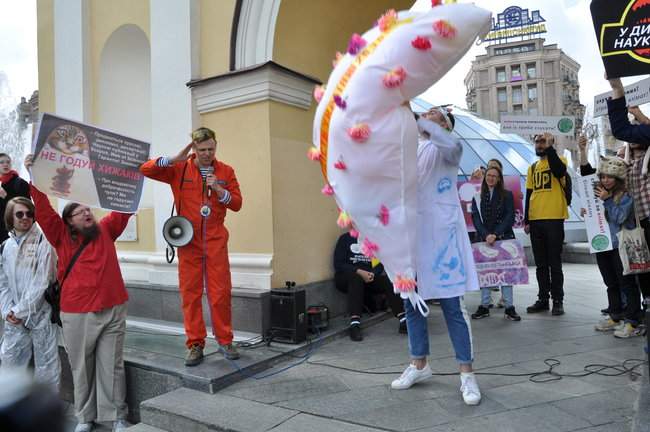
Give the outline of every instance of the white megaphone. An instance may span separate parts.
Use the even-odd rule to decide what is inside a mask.
[[[186,218],[182,216],[172,216],[164,223],[163,230],[163,236],[169,245],[176,247],[181,247],[189,244],[193,237],[193,228],[191,222]]]

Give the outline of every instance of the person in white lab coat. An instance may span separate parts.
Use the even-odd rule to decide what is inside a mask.
[[[423,299],[439,299],[460,370],[462,395],[466,404],[473,405],[480,403],[481,395],[476,379],[472,371],[473,355],[471,328],[468,314],[463,299],[465,292],[479,290],[479,283],[471,248],[456,186],[462,146],[458,139],[451,135],[455,121],[453,114],[442,108],[433,108],[417,120],[421,136],[418,151],[418,227],[417,276],[418,292]],[[418,382],[431,377],[432,373],[426,358],[430,354],[426,317],[405,300],[410,351],[412,362],[398,379],[392,382],[392,388],[399,390],[406,389]]]
[[[27,368],[33,355],[36,381],[50,386],[52,390],[58,393],[60,382],[60,365],[57,340],[57,328],[51,321],[51,308],[44,298],[44,293],[49,284],[56,279],[56,254],[38,226],[34,222],[34,205],[28,198],[18,197],[9,201],[4,215],[9,237],[2,245],[0,257],[0,313],[4,322],[4,337],[0,350],[1,368]]]

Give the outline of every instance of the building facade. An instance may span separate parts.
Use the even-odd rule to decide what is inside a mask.
[[[580,102],[578,76],[580,65],[555,44],[546,45],[544,39],[539,37],[519,41],[495,44],[486,47],[486,54],[476,57],[464,81],[467,90],[466,101],[469,110],[475,112],[482,117],[498,123],[502,114],[516,114],[536,116],[550,116],[571,115],[576,117],[576,130],[580,129],[585,108]],[[569,149],[576,156],[576,138],[560,137],[558,141],[559,148]]]

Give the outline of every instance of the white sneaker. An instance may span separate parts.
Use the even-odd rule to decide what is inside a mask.
[[[91,431],[93,427],[93,423],[91,422],[87,423],[80,423],[75,427],[74,432],[89,432]]]
[[[643,329],[641,326],[635,327],[629,323],[625,323],[625,324],[622,328],[618,329],[614,332],[614,337],[619,338],[627,338],[639,336],[643,336]]]
[[[623,328],[624,322],[622,321],[615,321],[610,318],[605,318],[597,323],[594,330],[603,332],[610,331],[618,330]]]
[[[468,405],[478,405],[481,400],[481,395],[477,381],[475,375],[472,373],[461,373],[461,385],[460,389],[464,402]]]
[[[125,430],[133,425],[129,424],[126,420],[120,419],[121,420],[116,420],[113,424],[112,432],[122,432],[127,431]]]
[[[397,390],[402,390],[410,388],[414,384],[420,382],[429,378],[433,375],[429,365],[428,366],[428,362],[423,369],[418,370],[415,365],[412,364],[408,366],[399,378],[395,380],[391,383],[391,388]]]

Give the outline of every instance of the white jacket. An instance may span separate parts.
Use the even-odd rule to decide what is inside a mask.
[[[50,305],[44,300],[44,293],[49,284],[56,279],[56,253],[45,237],[36,223],[23,237],[16,237],[14,233],[9,233],[10,237],[5,241],[0,261],[0,313],[4,321],[12,310],[16,318],[21,319],[27,328],[34,328],[46,315],[49,320]]]
[[[429,139],[420,141],[417,160],[418,174],[418,243],[417,265],[418,292],[424,299],[457,297],[464,295],[466,291],[479,290],[479,284],[471,247],[457,189],[457,177],[462,151],[462,144],[449,133],[433,122],[420,118],[418,122],[419,131],[428,133]]]

